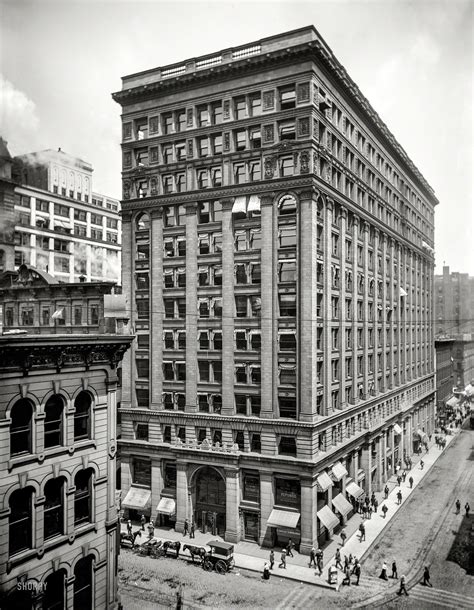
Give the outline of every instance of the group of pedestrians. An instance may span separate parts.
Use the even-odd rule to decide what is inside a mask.
[[[336,553],[336,562],[335,566],[340,568],[341,572],[338,572],[338,577],[336,587],[337,592],[341,585],[345,585],[350,586],[351,584],[359,585],[361,573],[361,567],[358,559],[350,554],[349,557],[345,554],[344,559],[344,565],[342,565],[340,554],[339,548]],[[352,576],[356,576],[356,582],[352,583]]]
[[[464,507],[465,511],[465,516],[468,517],[469,517],[470,509],[470,505],[468,501],[467,500]],[[459,499],[457,499],[455,503],[456,509],[456,514],[459,514],[461,509],[461,503]]]
[[[321,576],[323,569],[323,551],[319,547],[316,551],[313,546],[310,552],[310,558],[309,567],[311,568],[313,564],[318,572],[318,576]],[[339,548],[336,553],[339,552],[339,557],[340,555]]]

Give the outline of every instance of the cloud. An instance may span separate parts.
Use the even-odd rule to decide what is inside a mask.
[[[9,143],[10,151],[13,155],[20,151],[28,150],[32,139],[32,135],[39,130],[39,120],[34,102],[28,98],[26,94],[19,90],[9,81],[0,74],[0,133]]]

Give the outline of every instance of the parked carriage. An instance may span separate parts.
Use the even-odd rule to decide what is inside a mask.
[[[225,542],[217,541],[212,541],[206,544],[212,549],[204,556],[203,566],[204,570],[209,571],[215,570],[217,572],[221,574],[225,574],[234,567],[235,563],[233,555],[234,553],[234,545]]]

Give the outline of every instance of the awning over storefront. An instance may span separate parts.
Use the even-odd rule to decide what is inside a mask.
[[[337,481],[341,480],[344,476],[348,474],[348,473],[346,469],[341,463],[342,462],[337,462],[332,466],[331,471],[332,475]]]
[[[458,405],[460,401],[457,397],[451,397],[446,403],[446,405],[454,408],[454,407],[458,406]]]
[[[232,212],[234,214],[241,213],[245,214],[246,212],[246,197],[244,196],[239,196],[234,199],[234,202]]]
[[[357,499],[363,495],[364,495],[364,490],[354,482],[350,482],[350,483],[346,485],[346,492],[356,499]]]
[[[317,512],[317,517],[328,530],[331,530],[339,524],[339,519],[326,504],[322,509]]]
[[[333,482],[329,476],[326,472],[322,472],[317,478],[317,482],[318,490],[324,492],[332,486],[333,486]]]
[[[341,515],[345,517],[353,508],[352,504],[340,493],[332,499],[333,508],[335,508]]]
[[[273,509],[267,521],[267,525],[275,527],[296,528],[300,517],[300,513],[281,510]]]
[[[139,510],[147,508],[150,502],[151,496],[151,491],[147,489],[144,489],[132,486],[127,493],[127,494],[122,502],[122,508],[125,508]]]
[[[260,199],[261,198],[256,195],[251,195],[249,201],[247,208],[247,212],[260,212]]]
[[[397,435],[401,435],[402,433],[402,429],[398,424],[394,424],[393,429],[394,433]]]
[[[176,507],[175,500],[171,498],[161,498],[157,506],[157,512],[168,515],[174,515],[176,511]]]

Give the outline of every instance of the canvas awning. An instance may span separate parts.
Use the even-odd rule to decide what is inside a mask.
[[[402,433],[402,429],[398,424],[394,424],[393,429],[394,433],[397,435],[401,435]]]
[[[346,485],[346,492],[356,499],[360,498],[365,493],[363,489],[354,482],[350,482],[350,483]]]
[[[232,209],[232,214],[241,213],[246,214],[246,197],[244,196],[239,196],[235,198]]]
[[[174,515],[176,511],[176,504],[174,499],[170,498],[162,497],[157,506],[157,512],[168,515]]]
[[[249,201],[247,209],[247,212],[260,212],[260,197],[256,195],[251,195]]]
[[[300,513],[274,509],[273,508],[267,521],[267,525],[275,527],[296,528],[300,517]]]
[[[317,517],[328,530],[331,530],[339,524],[339,519],[333,512],[326,504],[322,509],[317,512]]]
[[[151,490],[147,489],[144,489],[132,486],[127,493],[122,503],[122,508],[125,508],[137,510],[141,510],[147,508],[150,503],[151,497]]]
[[[344,476],[348,474],[347,470],[346,469],[342,464],[341,462],[337,462],[332,466],[331,471],[332,475],[337,481],[341,480]]]
[[[452,407],[456,407],[459,403],[460,402],[458,398],[453,396],[446,402],[446,405]]]
[[[332,499],[332,505],[344,518],[353,508],[352,504],[340,493]]]
[[[325,492],[329,487],[333,486],[333,482],[329,476],[326,472],[322,472],[317,478],[317,484],[319,491]]]

